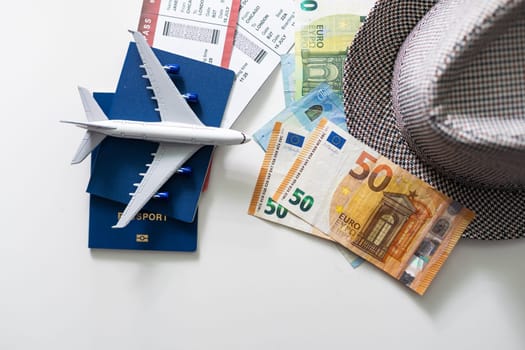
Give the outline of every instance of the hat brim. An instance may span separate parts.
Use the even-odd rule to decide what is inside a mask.
[[[421,160],[410,148],[398,128],[392,105],[391,87],[396,57],[402,45],[415,26],[437,2],[437,0],[389,0],[377,2],[359,31],[348,51],[344,75],[344,101],[348,130],[352,135],[402,167],[475,212],[477,216],[464,233],[463,237],[477,239],[494,240],[520,238],[525,237],[525,191],[495,189],[472,186],[443,175]]]

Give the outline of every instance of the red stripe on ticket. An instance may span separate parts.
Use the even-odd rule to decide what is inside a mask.
[[[228,22],[227,29],[226,37],[224,45],[223,56],[221,62],[221,67],[225,68],[229,68],[233,47],[233,42],[235,37],[235,33],[240,9],[240,0],[232,0],[232,7],[230,10],[230,17]]]
[[[153,44],[160,6],[160,0],[144,0],[141,12],[140,19],[138,26],[137,31],[141,32],[146,38],[149,45],[152,46]]]

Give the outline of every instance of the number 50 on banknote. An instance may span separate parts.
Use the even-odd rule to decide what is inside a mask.
[[[473,213],[354,138],[324,118],[311,134],[272,198],[297,216],[329,236],[347,248],[386,272],[420,294],[424,293],[473,217]]]

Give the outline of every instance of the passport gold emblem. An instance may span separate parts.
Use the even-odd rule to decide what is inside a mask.
[[[136,242],[141,243],[145,243],[149,242],[149,235],[147,234],[137,234],[136,237]]]

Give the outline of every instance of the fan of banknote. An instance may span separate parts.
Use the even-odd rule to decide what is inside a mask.
[[[253,216],[298,230],[333,242],[356,267],[364,260],[381,269],[419,294],[424,293],[468,225],[474,217],[474,213],[392,162],[350,135],[347,130],[342,100],[343,67],[348,47],[373,4],[372,0],[354,1],[330,1],[298,0],[294,2],[296,18],[295,49],[293,53],[281,56],[285,100],[287,107],[253,135],[265,153],[248,211]]]
[[[418,293],[423,294],[469,224],[474,217],[474,213],[392,162],[350,135],[346,129],[344,114],[338,94],[326,84],[322,84],[289,106],[254,134],[254,140],[266,151],[248,210],[251,215],[331,241],[383,270]]]

